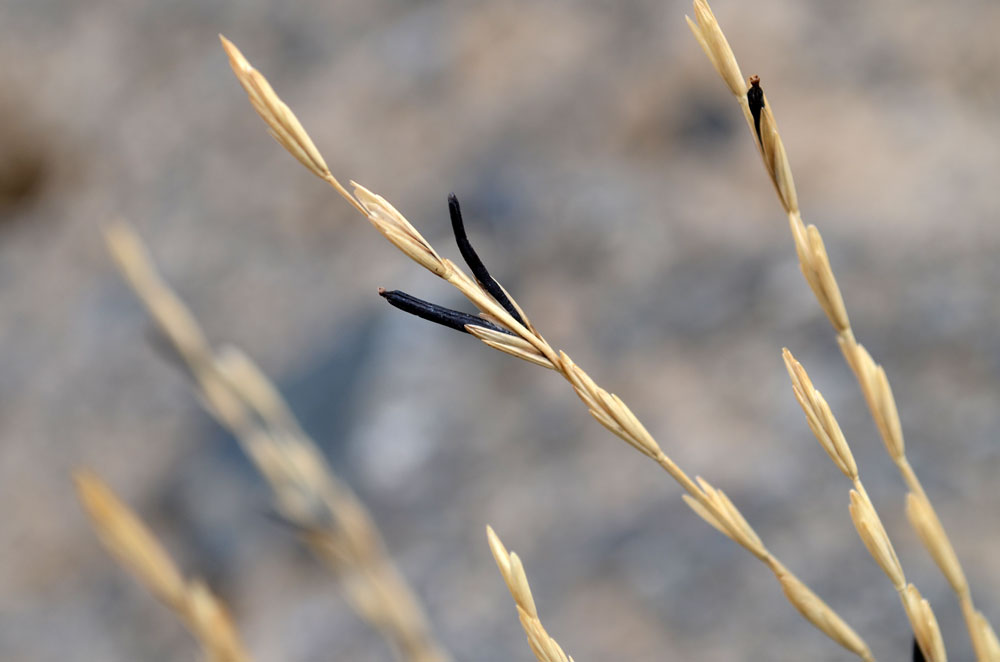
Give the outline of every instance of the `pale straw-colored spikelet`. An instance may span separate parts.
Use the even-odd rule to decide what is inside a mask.
[[[470,326],[467,327],[470,333],[491,347],[521,359],[549,369],[556,370],[555,366],[531,344],[521,338],[483,327]]]
[[[835,330],[839,333],[849,329],[850,325],[842,295],[833,274],[826,249],[819,231],[814,225],[804,227],[797,213],[792,215],[790,222],[802,273]]]
[[[802,220],[788,159],[775,122],[771,104],[765,99],[760,115],[760,135],[758,139],[748,102],[746,85],[736,89],[733,75],[739,68],[719,25],[705,0],[694,0],[697,23],[687,20],[698,41],[736,99],[762,156],[765,168],[775,187],[782,205],[787,214],[801,268],[806,280],[837,334],[837,339],[846,360],[855,374],[887,451],[894,461],[909,490],[930,504],[922,485],[906,458],[904,441],[896,405],[886,373],[857,341],[851,327],[844,302],[819,232],[813,225],[806,226]],[[957,596],[980,662],[997,662],[984,653],[984,647],[980,645],[982,629],[975,620],[976,611],[968,586]],[[937,532],[946,539],[945,531],[941,526]],[[928,551],[937,559],[935,550],[928,546]],[[921,542],[926,546],[928,541],[921,535]]]
[[[981,612],[976,612],[973,618],[977,635],[973,638],[977,645],[977,654],[980,659],[984,659],[990,662],[1000,662],[1000,640],[992,627],[985,617]]]
[[[910,491],[907,495],[906,506],[906,514],[911,524],[918,534],[924,546],[930,553],[936,563],[956,593],[961,594],[968,590],[967,580],[951,544],[944,532],[943,528],[931,504],[923,497]]]
[[[712,488],[707,482],[696,483],[669,457],[622,399],[601,387],[566,354],[553,348],[531,324],[521,325],[484,288],[449,259],[440,257],[434,249],[393,206],[380,196],[353,182],[356,197],[345,196],[385,237],[405,254],[458,289],[485,317],[512,333],[517,340],[509,340],[470,325],[467,330],[489,346],[535,364],[553,368],[569,382],[595,419],[614,434],[661,466],[687,493],[689,502],[704,519],[748,550],[769,567],[776,576],[787,582],[791,574],[764,546],[756,534],[725,494]],[[834,614],[833,610],[820,601],[828,617],[822,622],[839,624],[820,629],[866,661],[874,659],[866,645]],[[711,49],[730,52],[720,31],[705,38]],[[720,62],[724,71],[728,66],[724,57]],[[521,309],[511,297],[514,308]],[[848,630],[852,636],[842,635]],[[734,76],[741,78],[737,69]]]
[[[157,597],[173,611],[193,634],[203,649],[205,659],[211,662],[241,662],[249,659],[228,611],[218,598],[200,581],[185,579],[162,546],[137,515],[118,499],[109,487],[95,475],[85,470],[78,470],[74,475],[78,496],[101,540],[110,553]]]
[[[508,551],[492,528],[487,526],[488,543],[501,574],[514,600],[522,627],[525,631],[530,648],[539,662],[573,662],[573,658],[565,654],[557,642],[545,630],[540,620],[523,566],[517,554]]]
[[[247,93],[253,107],[267,124],[269,132],[278,142],[308,169],[322,179],[326,179],[331,173],[323,158],[295,115],[277,95],[269,83],[257,70],[253,68],[236,46],[223,36],[219,35],[222,44],[229,58],[230,64],[239,81]]]
[[[905,609],[913,628],[916,639],[925,658],[929,662],[946,662],[947,658],[943,641],[937,621],[926,599],[922,598],[915,586],[909,583],[902,595]]]
[[[701,477],[697,475],[696,480],[701,491],[711,505],[711,509],[705,507],[689,495],[683,495],[685,502],[707,521],[758,558],[764,560],[768,558],[768,553],[759,537],[724,492],[715,488]]]
[[[853,480],[858,478],[858,470],[853,455],[837,421],[825,399],[819,391],[815,389],[805,370],[788,349],[784,347],[783,354],[785,364],[792,382],[794,395],[805,413],[808,424],[823,448],[838,467],[847,477]]]
[[[848,337],[839,337],[839,343],[846,360],[856,376],[871,413],[888,453],[897,463],[905,461],[905,444],[898,412],[889,382],[883,367],[875,362],[865,347],[854,341],[852,335]]]
[[[392,243],[409,257],[422,266],[441,277],[446,277],[450,270],[437,253],[404,216],[397,211],[392,205],[381,196],[373,193],[366,188],[352,181],[355,195],[372,224]]]
[[[730,46],[707,2],[696,1],[693,5],[697,23],[686,17],[687,22],[699,43],[719,74],[735,96],[745,92],[745,82],[736,59]]]
[[[796,189],[785,147],[778,132],[775,120],[765,95],[765,105],[761,113],[761,144],[759,145],[767,171],[775,187],[782,205],[789,214],[798,214],[799,209]],[[744,86],[744,99],[746,90]]]
[[[779,574],[778,578],[787,599],[807,620],[833,640],[863,660],[874,660],[870,650],[861,638],[823,601],[793,574]]]
[[[901,591],[906,587],[905,578],[899,560],[884,528],[867,494],[863,489],[859,490],[851,489],[850,494],[850,502],[849,511],[853,522],[858,533],[869,552],[892,582],[897,591]]]
[[[219,38],[229,58],[230,65],[241,85],[247,93],[252,106],[268,126],[268,132],[294,157],[311,172],[328,183],[334,188],[357,209],[364,213],[359,204],[331,173],[325,161],[310,137],[293,112],[277,95],[265,77],[254,68],[233,43],[220,34]]]
[[[232,346],[213,351],[190,311],[162,279],[137,235],[129,226],[120,221],[106,228],[108,247],[124,275],[165,336],[179,350],[205,409],[233,434],[273,490],[277,511],[297,528],[312,551],[331,566],[341,580],[349,605],[391,643],[399,659],[409,662],[446,662],[451,658],[435,640],[420,603],[387,554],[381,536],[369,513],[353,491],[333,474],[316,444],[306,435],[274,385],[247,356]]]

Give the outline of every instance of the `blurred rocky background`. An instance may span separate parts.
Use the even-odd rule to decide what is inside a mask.
[[[79,464],[94,468],[144,516],[190,573],[203,575],[229,603],[258,661],[390,660],[389,648],[347,609],[328,573],[269,518],[268,493],[233,441],[204,414],[180,372],[151,348],[147,315],[115,272],[101,243],[100,224],[117,215],[134,221],[164,272],[216,341],[232,341],[255,357],[280,386],[339,472],[365,499],[457,661],[530,660],[512,603],[485,544],[487,522],[523,557],[545,625],[578,660],[843,660],[849,657],[799,618],[763,566],[690,513],[667,476],[592,421],[566,384],[554,375],[392,310],[375,293],[380,285],[460,307],[456,294],[403,257],[269,138],[228,68],[215,34],[232,38],[296,111],[339,178],[356,180],[392,200],[445,255],[458,258],[448,232],[446,194],[457,193],[479,252],[548,338],[629,403],[678,463],[727,491],[777,555],[845,616],[884,661],[908,658],[910,633],[896,596],[857,538],[847,514],[847,483],[812,438],[791,393],[779,348],[792,348],[838,415],[909,576],[935,607],[954,660],[972,659],[957,603],[904,520],[902,483],[885,452],[820,310],[800,275],[786,223],[741,116],[683,21],[691,6],[679,0],[333,0],[81,0],[4,0],[0,5],[0,647],[0,659],[20,662],[190,660],[198,653],[182,628],[103,553],[75,501],[68,473]],[[714,7],[747,74],[760,73],[791,157],[805,218],[821,227],[859,337],[888,371],[901,411],[910,456],[950,532],[982,610],[1000,622],[1000,265],[1000,113],[1000,6],[994,1],[716,1]]]

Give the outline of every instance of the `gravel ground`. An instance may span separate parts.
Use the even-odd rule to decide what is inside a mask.
[[[791,347],[836,411],[909,576],[935,606],[953,660],[972,659],[956,603],[904,520],[902,486],[798,267],[783,215],[736,108],[685,26],[686,2],[577,0],[411,1],[6,0],[0,4],[0,481],[0,659],[20,662],[190,660],[196,653],[183,629],[103,554],[76,504],[67,474],[77,465],[91,466],[142,513],[188,571],[201,575],[229,602],[257,661],[389,660],[387,647],[347,609],[331,577],[268,518],[268,495],[234,442],[204,415],[181,375],[149,347],[149,321],[104,254],[99,225],[117,215],[134,221],[166,274],[214,339],[240,345],[272,375],[342,476],[363,496],[457,661],[529,660],[510,600],[484,542],[487,521],[524,560],[546,626],[578,660],[844,660],[847,656],[801,620],[762,566],[687,511],[676,484],[589,419],[568,387],[555,376],[392,310],[375,295],[381,285],[458,306],[455,294],[405,259],[269,139],[229,71],[215,34],[231,37],[297,112],[339,177],[357,180],[390,199],[447,255],[458,258],[448,235],[446,193],[457,192],[479,252],[548,338],[626,400],[677,462],[726,490],[777,555],[841,612],[884,660],[907,659],[910,634],[896,596],[858,541],[846,512],[848,485],[812,438],[789,389],[779,348]],[[893,381],[911,458],[953,538],[982,610],[1000,623],[1000,440],[1000,261],[1000,113],[1000,4],[993,2],[717,1],[714,7],[747,73],[761,74],[791,158],[805,218],[821,227],[856,330]]]

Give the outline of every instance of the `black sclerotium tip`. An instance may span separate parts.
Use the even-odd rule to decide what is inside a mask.
[[[912,658],[913,662],[925,662],[925,659],[917,641],[915,637],[913,640],[913,647]]]
[[[392,306],[403,311],[434,323],[467,333],[466,325],[478,326],[511,335],[509,331],[479,317],[434,304],[420,299],[401,291],[395,290],[390,291],[380,288],[378,293]]]
[[[754,119],[754,124],[758,140],[762,146],[762,141],[760,123],[762,110],[765,104],[763,91],[760,85],[760,80],[759,76],[755,75],[749,78],[750,87],[747,93],[747,99],[750,111]]]
[[[449,211],[453,230],[460,253],[481,286],[516,320],[521,324],[526,326],[525,322],[500,285],[490,274],[471,244],[466,234],[458,200],[453,193],[448,196]]]

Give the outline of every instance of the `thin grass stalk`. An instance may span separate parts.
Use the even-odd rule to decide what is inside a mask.
[[[975,607],[967,580],[950,541],[921,483],[906,457],[904,441],[896,404],[885,371],[856,340],[840,290],[830,264],[819,230],[813,225],[806,226],[802,219],[790,166],[769,102],[765,98],[760,113],[760,135],[755,131],[753,115],[747,99],[747,84],[735,85],[736,76],[743,80],[735,57],[706,0],[694,0],[695,21],[686,19],[695,37],[737,101],[746,119],[765,166],[788,218],[802,272],[837,335],[837,340],[846,361],[855,375],[887,451],[897,467],[909,491],[908,502],[918,504],[907,509],[912,524],[919,534],[922,543],[947,579],[958,598],[978,662],[1000,662],[1000,657],[989,649],[989,639],[996,636],[986,619]]]
[[[483,333],[472,323],[466,328],[488,345],[558,372],[570,383],[593,417],[611,432],[659,465],[687,492],[683,498],[703,519],[743,547],[771,570],[781,585],[786,597],[806,619],[834,641],[864,660],[874,660],[869,647],[832,609],[809,589],[769,551],[727,496],[700,477],[690,478],[664,451],[622,400],[599,386],[565,353],[554,349],[522,314],[524,323],[516,319],[488,291],[449,260],[441,257],[402,214],[383,198],[353,181],[353,196],[330,175],[322,177],[382,234],[405,255],[455,287],[479,310],[484,318],[508,330],[525,343],[516,347],[498,347],[495,337]],[[274,96],[272,87],[250,83],[263,78],[228,40],[222,38],[234,72],[250,96],[250,100],[274,135],[282,127],[276,125],[277,120],[259,110],[259,106],[288,108],[276,96],[272,99],[256,99],[251,89],[265,89]],[[294,124],[299,133],[291,145],[279,141],[295,157],[294,145],[313,143],[297,120]],[[510,301],[517,311],[522,310],[511,297]]]
[[[547,633],[541,622],[522,563],[516,553],[509,552],[492,528],[487,526],[488,543],[501,574],[514,600],[519,619],[530,647],[538,662],[573,662],[573,658],[565,654],[558,642]]]
[[[390,643],[398,658],[405,662],[448,662],[450,657],[434,636],[420,602],[390,558],[371,515],[350,487],[333,473],[315,442],[306,435],[276,388],[247,356],[231,346],[213,350],[193,315],[161,277],[137,234],[125,222],[117,222],[106,229],[107,246],[122,274],[185,364],[203,406],[224,427],[231,432],[272,489],[278,513],[293,526],[310,549],[330,566],[341,581],[349,605]]]
[[[220,599],[211,592],[202,580],[186,579],[163,547],[144,523],[100,478],[86,470],[77,470],[74,475],[78,498],[86,511],[96,532],[109,553],[177,616],[198,642],[207,662],[249,662],[249,658],[228,610]]]

